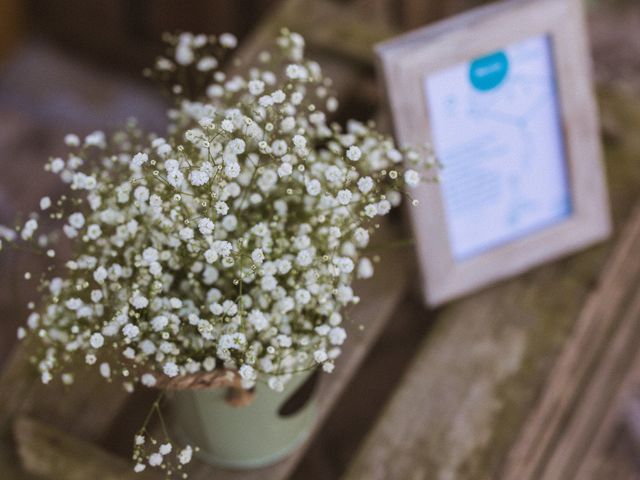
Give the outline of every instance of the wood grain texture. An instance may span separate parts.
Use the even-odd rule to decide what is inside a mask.
[[[518,442],[509,456],[503,478],[538,479],[570,479],[599,426],[600,418],[609,407],[627,369],[630,355],[636,351],[640,332],[640,297],[637,286],[640,279],[640,257],[636,252],[640,237],[640,208],[638,208],[626,228],[613,256],[602,273],[598,288],[589,296],[558,361],[544,388],[540,402],[529,417]],[[639,381],[639,372],[632,372]]]
[[[64,386],[60,383],[45,385],[41,383],[34,366],[30,362],[27,346],[19,345],[15,349],[5,367],[0,374],[0,432],[6,431],[11,418],[19,414],[28,414],[87,440],[99,440],[108,432],[112,422],[122,408],[129,396],[120,385],[106,382],[97,372],[84,369],[75,372],[75,384],[71,387]]]
[[[574,336],[574,325],[589,295],[599,284],[598,278],[613,245],[609,243],[555,263],[541,267],[519,278],[502,283],[444,309],[439,313],[436,327],[424,342],[419,353],[403,378],[402,386],[397,390],[362,447],[345,478],[349,480],[394,478],[436,480],[475,480],[496,479],[518,434],[530,415],[566,340]],[[638,101],[618,92],[603,92],[601,96],[606,127],[616,131],[615,137],[607,134],[607,158],[614,218],[619,226],[628,219],[640,187],[640,164],[636,161],[640,144],[634,132],[640,123],[640,105]],[[507,480],[526,478],[520,475],[517,462]]]
[[[50,426],[27,417],[21,417],[16,420],[14,431],[19,455],[24,467],[28,472],[48,480],[86,480],[90,479],[111,480],[158,480],[164,477],[160,473],[146,471],[139,474],[133,472],[130,462],[126,459],[115,456],[90,443],[78,439]]]

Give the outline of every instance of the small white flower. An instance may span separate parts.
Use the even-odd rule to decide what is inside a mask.
[[[149,303],[149,300],[144,296],[138,293],[136,293],[131,297],[130,302],[133,307],[137,309],[142,309],[147,307]]]
[[[295,135],[292,140],[294,144],[297,148],[302,148],[306,147],[307,143],[307,141],[305,137],[301,135]]]
[[[178,459],[181,464],[188,464],[192,459],[193,452],[193,448],[190,446],[186,446],[185,448],[181,450],[178,456]]]
[[[248,89],[251,94],[255,96],[262,94],[264,90],[265,85],[263,81],[259,80],[255,79],[257,80],[253,80],[248,83]]]
[[[347,337],[346,331],[341,327],[333,327],[329,333],[329,341],[334,345],[342,345]]]
[[[304,289],[298,289],[295,294],[296,302],[300,304],[301,305],[305,305],[309,303],[311,299],[311,295],[308,290]]]
[[[72,147],[76,147],[80,145],[80,140],[78,136],[74,134],[67,134],[64,138],[64,143],[68,146]]]
[[[273,102],[277,104],[282,103],[284,102],[286,98],[286,94],[281,90],[275,90],[271,95]]]
[[[122,331],[125,336],[130,339],[133,339],[137,337],[140,333],[139,327],[133,324],[129,323],[128,323],[123,327]]]
[[[180,238],[185,241],[186,241],[190,240],[194,238],[194,230],[188,227],[184,227],[180,229],[179,234]]]
[[[420,181],[420,175],[414,170],[408,169],[410,170],[405,171],[404,175],[404,179],[407,185],[412,187],[418,185]]]
[[[92,133],[85,137],[85,146],[94,146],[100,148],[105,148],[106,144],[106,138],[104,132],[96,131]]]
[[[159,453],[164,456],[165,456],[171,453],[172,449],[172,445],[169,443],[164,443],[166,444],[162,444],[159,449]]]
[[[229,207],[227,203],[223,201],[217,201],[215,205],[215,209],[218,214],[222,215],[226,215],[229,211]]]
[[[100,363],[99,370],[101,375],[105,378],[110,378],[111,376],[111,369],[109,364],[105,362],[101,364]]]
[[[328,356],[325,350],[319,349],[321,350],[318,350],[314,351],[313,356],[314,360],[318,363],[320,363],[325,362],[328,358]]]
[[[164,364],[163,368],[163,372],[169,377],[174,377],[178,375],[179,371],[178,366],[173,362],[168,362]]]
[[[164,162],[164,165],[167,172],[171,172],[179,170],[179,163],[177,160],[173,159],[169,159]]]
[[[277,172],[280,177],[285,177],[291,175],[293,168],[291,164],[289,163],[282,163],[278,168]]]
[[[27,240],[31,238],[38,227],[38,222],[34,219],[29,219],[25,224],[21,232],[21,235],[22,239]]]
[[[225,131],[230,133],[234,131],[235,127],[232,121],[228,119],[224,119],[221,123],[221,128]]]
[[[280,139],[278,139],[273,142],[271,146],[273,154],[278,157],[282,156],[286,153],[288,148],[287,144],[284,140]]]
[[[231,153],[235,155],[239,155],[245,152],[246,146],[246,144],[244,140],[240,138],[234,138],[228,143],[227,147]]]
[[[132,158],[131,165],[135,168],[139,168],[144,164],[148,162],[148,155],[145,153],[138,153]]]
[[[93,276],[94,280],[98,283],[100,284],[104,282],[104,281],[107,277],[107,270],[102,266],[100,266],[94,271]]]
[[[146,468],[146,465],[145,465],[141,463],[137,463],[134,467],[134,471],[135,473],[139,473],[143,472]]]
[[[263,278],[261,282],[261,288],[265,291],[269,292],[275,289],[277,285],[277,281],[274,276],[268,275],[264,277]]]
[[[211,357],[207,357],[203,362],[203,367],[205,371],[210,372],[214,370],[216,366],[216,362],[215,358]]]
[[[87,231],[87,237],[93,240],[95,240],[99,238],[102,234],[102,232],[101,227],[97,224],[93,224],[88,226]]]
[[[184,176],[181,171],[177,170],[172,170],[167,172],[167,180],[171,186],[172,186],[177,189],[181,187],[184,182]]]
[[[197,67],[198,71],[207,72],[213,70],[218,67],[218,62],[216,58],[211,56],[202,57],[198,62]]]
[[[357,278],[367,279],[373,277],[374,270],[372,262],[367,258],[362,258],[359,263],[358,267]]]
[[[343,205],[347,205],[351,202],[352,196],[352,192],[349,190],[343,189],[345,190],[340,190],[337,195],[337,199],[339,203]]]
[[[269,388],[277,392],[282,392],[284,389],[284,383],[282,378],[278,376],[279,377],[270,377],[268,381],[268,384]]]
[[[239,374],[243,379],[248,380],[255,380],[257,374],[254,368],[249,365],[246,365],[246,364],[241,366],[239,370]]]
[[[226,48],[231,49],[236,48],[237,44],[237,39],[233,34],[229,33],[224,33],[220,35],[219,39],[220,45]]]
[[[265,96],[261,96],[258,100],[259,105],[262,107],[267,108],[273,105],[273,100],[271,96],[269,95],[263,95]]]
[[[159,316],[154,317],[151,321],[152,328],[156,331],[160,331],[164,329],[168,325],[169,321],[167,317],[163,315],[159,315]]]
[[[290,116],[289,117],[285,117],[281,122],[280,127],[283,132],[288,132],[292,131],[295,127],[295,118]]]
[[[207,173],[200,170],[193,170],[189,176],[190,183],[195,186],[200,186],[204,185],[208,182],[210,178]]]
[[[184,66],[189,65],[193,62],[195,57],[192,49],[189,44],[184,42],[180,42],[176,48],[175,55],[175,59],[177,63]]]
[[[149,456],[148,461],[149,465],[153,467],[156,467],[161,465],[163,461],[163,458],[161,454],[157,453],[154,453]]]
[[[102,334],[98,333],[94,333],[90,338],[90,344],[92,348],[97,349],[101,348],[104,344],[104,338]]]
[[[346,155],[349,160],[356,161],[360,159],[362,155],[360,148],[354,145],[353,145],[347,150]]]
[[[147,373],[142,375],[141,379],[141,383],[145,386],[150,387],[150,388],[155,386],[157,382],[157,381],[154,375]]]
[[[308,75],[307,71],[303,66],[295,64],[291,64],[286,67],[286,75],[291,79],[305,79]]]
[[[364,210],[364,214],[369,217],[371,218],[375,217],[378,213],[378,209],[377,205],[370,204],[365,206]]]
[[[143,252],[142,256],[144,261],[148,264],[149,264],[158,260],[159,256],[158,250],[152,247],[147,247]]]
[[[372,178],[368,176],[365,176],[360,178],[357,183],[358,188],[361,192],[365,194],[370,192],[373,188],[374,187],[374,183]]]
[[[42,197],[39,204],[42,211],[43,210],[47,210],[51,205],[51,201],[49,197],[45,196],[46,197]]]
[[[198,222],[198,229],[202,235],[209,235],[214,232],[213,231],[215,226],[214,224],[210,219],[206,218],[201,218]]]
[[[262,249],[257,248],[252,251],[251,256],[252,259],[255,265],[261,265],[264,261],[264,257],[265,259],[264,253]]]
[[[321,192],[321,186],[320,182],[316,179],[312,179],[306,183],[306,189],[308,194],[312,196],[316,196],[320,194]]]
[[[380,215],[385,215],[390,211],[391,207],[391,206],[390,202],[386,200],[383,200],[378,203],[377,208],[377,213]]]
[[[240,166],[238,162],[230,162],[230,163],[226,165],[224,169],[225,173],[228,178],[237,178],[239,175],[241,170]]]

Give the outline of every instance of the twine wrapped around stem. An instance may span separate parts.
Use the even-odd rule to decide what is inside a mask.
[[[225,399],[230,405],[237,406],[244,406],[250,404],[256,395],[254,389],[248,390],[242,387],[241,378],[237,371],[228,369],[216,369],[210,372],[201,372],[173,377],[169,377],[163,374],[155,373],[153,374],[156,379],[156,388],[167,390],[201,390],[217,388],[227,388]]]

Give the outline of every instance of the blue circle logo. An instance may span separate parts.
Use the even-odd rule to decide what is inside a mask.
[[[469,75],[471,83],[477,90],[485,92],[497,88],[503,82],[507,75],[509,68],[509,61],[507,55],[501,51],[476,59],[471,63]]]

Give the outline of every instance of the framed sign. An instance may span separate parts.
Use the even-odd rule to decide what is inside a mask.
[[[606,238],[610,232],[609,211],[599,135],[597,108],[592,88],[591,67],[581,0],[512,0],[478,9],[376,46],[398,143],[405,145],[432,144],[442,168],[439,183],[421,186],[414,192],[422,207],[410,209],[425,283],[426,302],[434,306]]]

